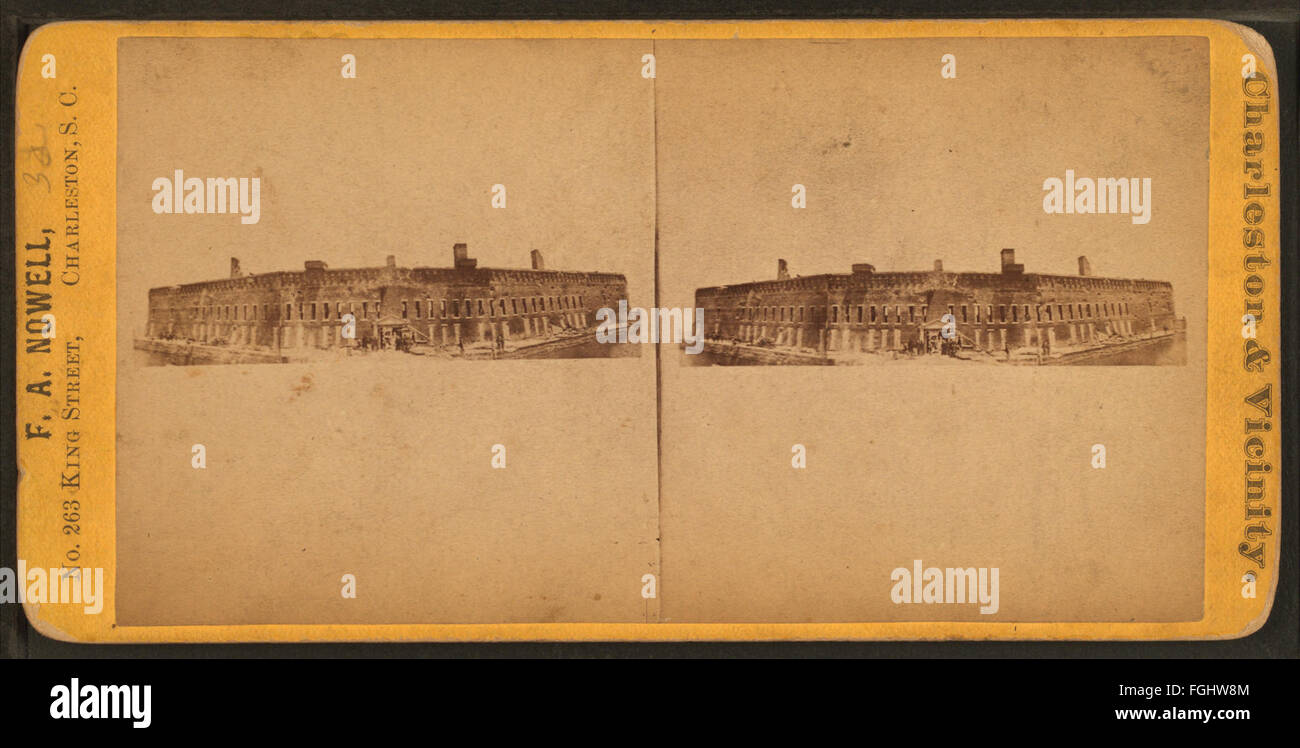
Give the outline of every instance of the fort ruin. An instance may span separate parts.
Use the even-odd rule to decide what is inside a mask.
[[[1094,277],[1089,259],[1078,257],[1078,275],[1026,274],[1024,265],[1016,262],[1015,249],[1002,249],[1000,273],[946,272],[940,259],[929,271],[879,272],[869,263],[852,264],[850,273],[791,277],[786,260],[778,260],[777,279],[697,289],[696,305],[703,308],[709,340],[734,341],[822,353],[902,350],[916,344],[930,351],[943,336],[944,315],[951,315],[960,347],[999,353],[1026,346],[1048,351],[1060,345],[1097,345],[1102,338],[1110,340],[1145,337],[1177,329],[1171,283],[1160,281]]]
[[[237,258],[231,258],[230,278],[150,289],[146,337],[152,339],[187,339],[195,342],[274,351],[350,347],[405,348],[412,345],[455,346],[520,339],[541,339],[596,326],[595,311],[627,298],[626,278],[621,274],[546,270],[541,251],[532,250],[530,269],[480,268],[463,242],[453,246],[452,267],[400,267],[392,254],[383,267],[331,269],[321,260],[306,260],[303,270],[245,274]],[[345,318],[350,313],[355,321],[355,338],[344,336]]]

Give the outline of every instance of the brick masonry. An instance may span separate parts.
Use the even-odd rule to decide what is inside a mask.
[[[532,269],[479,268],[463,243],[454,246],[452,268],[399,267],[391,255],[383,267],[333,270],[320,261],[306,261],[302,271],[243,274],[236,258],[231,260],[231,278],[150,289],[147,338],[187,338],[201,342],[270,350],[337,347],[346,343],[342,335],[345,313],[355,315],[357,346],[391,347],[399,339],[408,343],[450,346],[482,341],[547,338],[568,330],[594,328],[596,309],[617,306],[618,299],[626,299],[626,280],[623,274],[546,270],[540,251],[531,251]]]
[[[1105,336],[1109,339],[1135,338],[1177,329],[1171,283],[1160,281],[1093,277],[1087,257],[1079,257],[1079,275],[1053,275],[1024,272],[1024,266],[1015,262],[1014,249],[1003,249],[1000,273],[947,272],[938,260],[931,271],[878,273],[870,263],[853,264],[851,273],[790,277],[785,260],[778,260],[778,280],[697,289],[696,305],[704,310],[706,336],[713,340],[734,340],[822,352],[896,350],[938,334],[945,314],[952,314],[964,346],[995,352],[1023,347],[1086,346]]]

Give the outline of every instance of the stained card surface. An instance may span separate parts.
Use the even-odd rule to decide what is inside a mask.
[[[1244,28],[1203,21],[1115,22],[520,24],[62,24],[40,30],[26,45],[19,82],[19,440],[23,469],[20,556],[50,584],[21,586],[29,617],[45,634],[84,641],[493,639],[1200,638],[1239,636],[1262,625],[1275,589],[1278,439],[1277,110],[1269,48]]]

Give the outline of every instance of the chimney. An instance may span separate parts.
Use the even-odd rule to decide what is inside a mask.
[[[935,272],[943,272],[943,263],[941,259],[935,259],[933,268]]]
[[[305,280],[307,284],[318,285],[323,283],[325,270],[328,266],[324,261],[316,260],[304,261],[305,275]]]
[[[1015,262],[1015,250],[1012,248],[1003,248],[1001,251],[1001,269],[1004,274],[1019,274],[1024,272],[1024,266]]]
[[[851,265],[851,270],[854,275],[870,275],[874,273],[875,269],[873,265],[866,263],[855,263]]]
[[[544,260],[541,252],[536,249],[532,249],[530,253],[531,261],[532,270],[544,270]]]
[[[395,267],[395,255],[386,255],[386,266],[390,268]]]
[[[230,257],[230,278],[237,278],[242,277],[243,274],[241,270],[239,258],[234,257]]]
[[[468,257],[467,243],[455,243],[453,247],[454,267],[457,269],[472,269],[476,267],[476,260]]]
[[[778,259],[778,265],[777,280],[785,280],[789,279],[788,267],[786,259]]]
[[[1092,272],[1090,263],[1086,256],[1079,256],[1078,260],[1079,276],[1091,276]]]

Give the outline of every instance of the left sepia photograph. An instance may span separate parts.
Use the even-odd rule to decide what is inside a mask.
[[[652,82],[638,74],[649,41],[588,39],[300,39],[127,37],[118,41],[116,516],[118,625],[655,621],[658,602],[641,596],[642,578],[658,571],[654,349],[599,332],[603,311],[654,303],[654,118]]]
[[[321,362],[357,355],[395,353],[444,358],[517,358],[606,357],[638,354],[636,345],[597,341],[597,313],[602,308],[614,309],[627,295],[626,277],[616,273],[545,270],[542,251],[530,250],[531,268],[478,268],[465,243],[456,243],[445,267],[400,267],[392,254],[379,267],[333,268],[322,260],[308,260],[301,271],[247,272],[236,257],[230,258],[230,277],[150,289],[147,331],[133,343],[147,364],[169,365],[303,361]]]

